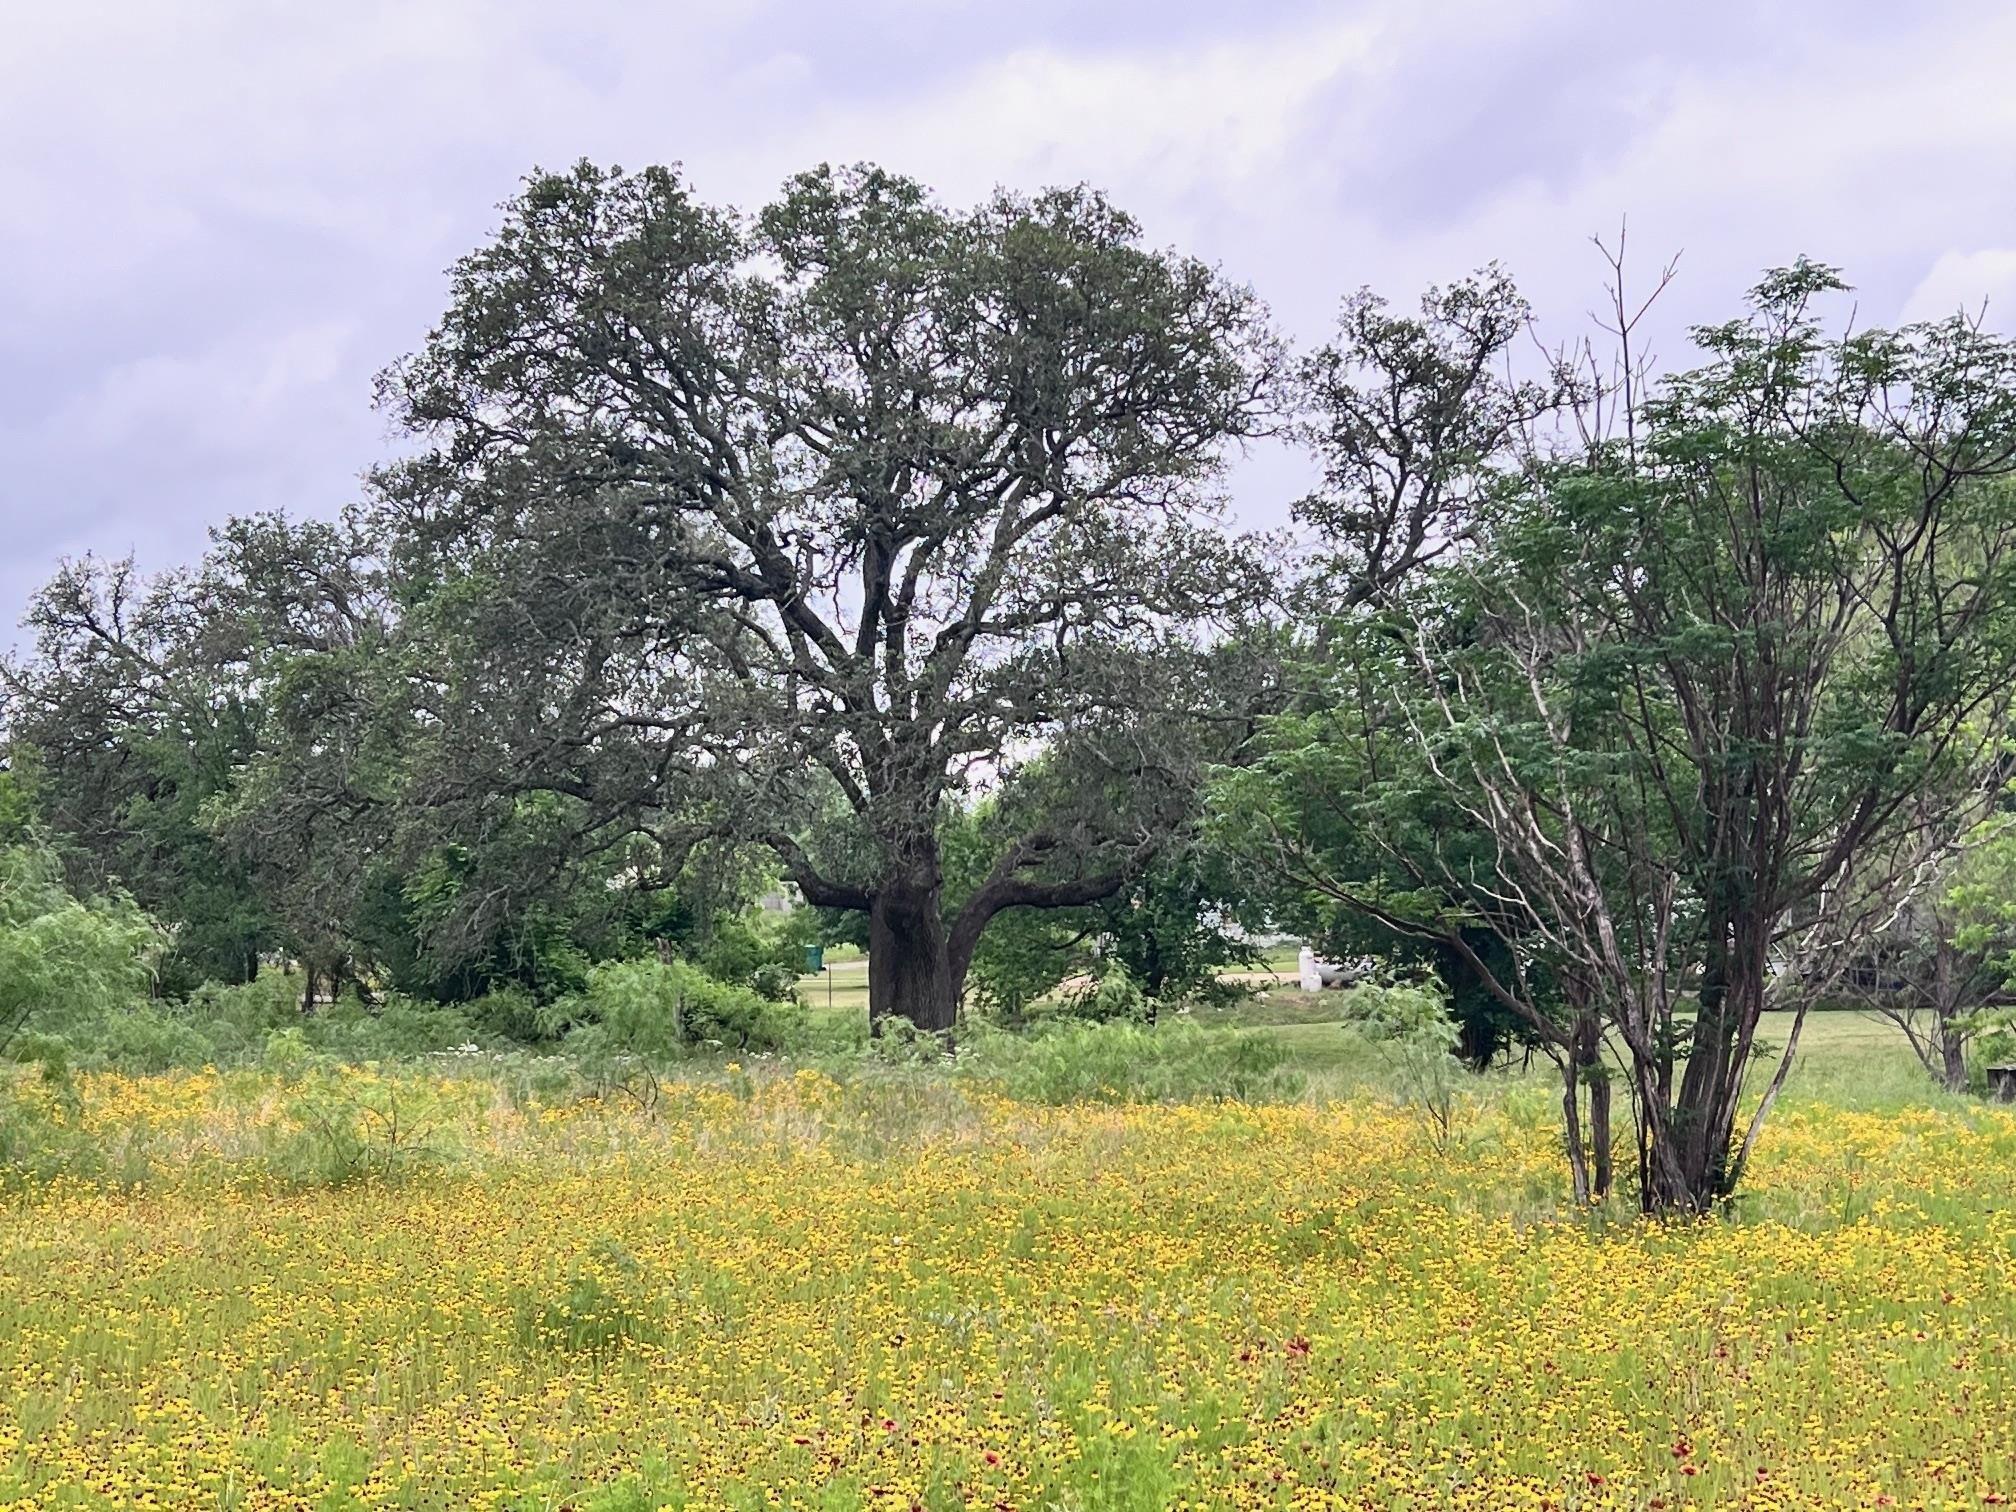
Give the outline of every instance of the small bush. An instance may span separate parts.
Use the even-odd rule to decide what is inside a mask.
[[[303,1021],[299,1008],[299,979],[268,970],[249,983],[229,985],[207,983],[195,989],[185,1001],[140,1002],[115,1008],[65,1026],[65,1034],[81,1064],[133,1071],[157,1071],[257,1061],[272,1033]]]
[[[1108,960],[1090,989],[1071,998],[1067,1010],[1071,1015],[1094,1022],[1146,1022],[1150,1016],[1151,1001],[1124,965],[1116,960]]]
[[[261,970],[252,980],[239,984],[206,983],[191,992],[181,1011],[207,1035],[220,1043],[234,1037],[246,1045],[260,1045],[269,1031],[301,1020],[302,977],[271,968]]]
[[[0,845],[0,1049],[25,1028],[66,1035],[73,1024],[89,1021],[138,1001],[147,990],[151,963],[164,939],[156,925],[122,894],[79,899],[66,888],[56,852],[40,842]]]
[[[72,1015],[60,1023],[60,1033],[78,1064],[89,1067],[115,1067],[126,1071],[150,1072],[242,1063],[258,1059],[270,1034],[303,1021],[298,1006],[299,980],[269,971],[251,982],[235,985],[203,984],[185,1000],[134,1001],[104,1005],[90,1015]]]
[[[957,1063],[961,1073],[987,1080],[1009,1095],[1025,1101],[1059,1104],[1081,1101],[1164,1102],[1207,1100],[1266,1101],[1299,1093],[1302,1081],[1286,1068],[1287,1053],[1274,1036],[1237,1030],[1208,1030],[1179,1017],[1154,1026],[1126,1020],[1105,1022],[1059,1019],[1022,1034],[982,1029],[963,1042]]]
[[[461,1011],[471,1026],[482,1034],[523,1044],[532,1044],[551,1037],[543,1007],[529,990],[515,983],[505,983],[462,1005]]]
[[[308,1043],[319,1051],[349,1060],[398,1060],[453,1050],[487,1038],[472,1021],[464,1006],[435,1003],[394,993],[376,1007],[362,1003],[353,994],[298,1021]]]
[[[272,1072],[283,1081],[292,1082],[317,1063],[317,1054],[308,1043],[305,1034],[299,1025],[269,1031],[258,1061],[262,1068]]]
[[[721,982],[690,963],[641,959],[603,964],[590,972],[587,990],[556,1005],[553,1015],[570,1027],[566,1046],[591,1061],[623,1056],[660,1062],[703,1047],[761,1051],[788,1049],[803,1038],[804,1016],[795,1006],[768,1001],[750,989]]]
[[[767,1000],[787,999],[802,968],[806,946],[815,943],[816,916],[808,909],[773,915],[754,909],[716,921],[711,935],[694,955],[700,969],[720,983],[747,988]]]
[[[269,1132],[263,1163],[268,1173],[289,1186],[338,1186],[362,1180],[396,1181],[451,1158],[450,1118],[441,1084],[422,1078],[378,1078],[312,1058],[299,1070],[279,1121]],[[276,1037],[277,1045],[290,1045],[286,1037]]]
[[[1420,1115],[1438,1149],[1445,1148],[1453,1137],[1459,1085],[1466,1074],[1456,1056],[1461,1030],[1450,1012],[1447,997],[1436,978],[1428,977],[1412,982],[1360,984],[1342,995],[1343,1019],[1380,1047],[1393,1069],[1403,1100]]]
[[[759,965],[749,976],[750,989],[764,999],[775,1002],[796,1002],[798,973],[795,967],[772,961]]]
[[[109,1013],[91,1024],[75,1026],[72,1031],[80,1059],[95,1065],[108,1065],[135,1072],[153,1072],[200,1067],[219,1059],[217,1047],[185,1014],[159,1004],[142,1004]]]

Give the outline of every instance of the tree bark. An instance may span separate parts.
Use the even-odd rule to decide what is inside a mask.
[[[1670,1214],[1691,1209],[1690,1184],[1680,1161],[1680,1143],[1673,1133],[1667,1098],[1670,1081],[1670,1056],[1642,1057],[1634,1052],[1635,1108],[1639,1157],[1641,1211],[1648,1215]]]
[[[1968,1084],[1964,1038],[1956,1026],[1961,1010],[1962,983],[1954,968],[1956,952],[1950,941],[1942,936],[1935,947],[1933,992],[1941,1063],[1940,1074],[1943,1085],[1949,1092],[1965,1092]]]
[[[1708,1213],[1729,1193],[1733,1182],[1732,1158],[1735,1121],[1746,1069],[1764,1001],[1768,971],[1768,943],[1756,909],[1738,905],[1711,916],[1710,944],[1689,1055],[1669,1117],[1674,1158],[1660,1180],[1648,1187],[1648,1211]],[[1741,889],[1729,889],[1740,900]]]
[[[1593,1067],[1589,1077],[1590,1137],[1593,1159],[1593,1197],[1600,1202],[1608,1197],[1614,1184],[1611,1121],[1611,1086],[1606,1067],[1599,1064]]]
[[[1955,1027],[1951,1018],[1941,1021],[1939,1029],[1943,1084],[1949,1092],[1964,1093],[1968,1088],[1969,1081],[1965,1055],[1965,1041]]]
[[[1564,1118],[1575,1198],[1578,1203],[1600,1202],[1608,1196],[1614,1179],[1611,1146],[1611,1091],[1607,1069],[1602,1062],[1602,1023],[1587,1007],[1581,1009],[1563,1059],[1564,1087]],[[1579,1104],[1579,1088],[1587,1087],[1588,1124],[1585,1144]]]
[[[1726,911],[1710,915],[1707,952],[1689,1051],[1669,1117],[1671,1165],[1654,1188],[1653,1210],[1690,1209],[1701,1212],[1714,1202],[1714,1129],[1732,1033],[1732,977],[1738,949]]]
[[[1566,1151],[1570,1167],[1573,1199],[1578,1206],[1587,1204],[1591,1197],[1591,1185],[1584,1147],[1578,1105],[1579,1062],[1577,1054],[1572,1050],[1561,1057],[1563,1080],[1563,1128]]]
[[[877,890],[869,911],[869,1008],[871,1033],[879,1035],[884,1021],[893,1016],[909,1020],[920,1032],[949,1033],[955,1025],[964,972],[954,970],[936,882],[889,885]]]
[[[869,918],[869,1017],[871,1034],[880,1035],[883,1022],[892,1016],[908,1019],[918,1030],[947,1035],[955,1026],[966,978],[982,933],[996,914],[1010,907],[1060,908],[1086,905],[1108,898],[1123,885],[1127,874],[1121,870],[1057,880],[1039,880],[1018,874],[1018,867],[1054,846],[1045,836],[1026,837],[1006,850],[988,877],[948,924],[944,914],[941,860],[934,840],[909,840],[891,864],[891,871],[873,890],[835,881],[822,874],[792,837],[780,830],[763,836],[808,904],[864,912]]]

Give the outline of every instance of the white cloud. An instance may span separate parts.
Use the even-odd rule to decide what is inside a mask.
[[[238,335],[194,352],[148,354],[105,370],[92,384],[70,396],[47,423],[56,430],[93,435],[95,443],[146,467],[146,451],[168,436],[180,447],[220,458],[255,455],[270,446],[306,393],[341,379],[348,369],[356,328],[346,321],[320,321],[294,329]]]
[[[1949,251],[1941,255],[1903,303],[1902,319],[1909,321],[1935,320],[1963,311],[1973,317],[1985,313],[1985,322],[1990,328],[2006,332],[2016,331],[2016,248],[1991,248],[1968,252]]]
[[[1078,55],[1055,48],[1021,49],[901,102],[874,102],[816,114],[768,150],[789,152],[798,159],[835,156],[837,145],[903,166],[961,198],[982,194],[999,182],[1027,183],[1087,178],[1153,195],[1180,192],[1196,182],[1236,183],[1278,166],[1304,124],[1303,115],[1323,88],[1366,57],[1375,33],[1363,21],[1329,19],[1198,48],[1146,45],[1134,52]]]
[[[420,340],[443,295],[442,268],[486,232],[516,176],[538,161],[683,162],[706,195],[751,204],[810,162],[875,158],[966,201],[994,187],[1090,180],[1142,219],[1152,240],[1200,252],[1256,285],[1297,335],[1320,337],[1340,294],[1367,282],[1399,299],[1496,257],[1513,268],[1554,331],[1564,334],[1601,295],[1588,237],[1629,213],[1640,273],[1683,246],[1682,279],[1662,305],[1657,346],[1678,360],[1686,321],[1724,317],[1761,268],[1805,252],[1846,266],[1871,323],[1991,301],[1991,319],[2012,323],[2016,8],[1970,0],[1759,7],[1742,0],[1702,0],[1682,18],[1587,0],[1264,0],[1236,9],[1194,0],[1028,0],[1012,13],[971,0],[777,0],[644,6],[621,0],[352,0],[324,8],[206,0],[175,6],[75,0],[14,15],[0,57],[0,127],[8,168],[0,217],[0,438],[11,464],[0,490],[0,621],[61,549],[156,544],[171,558],[200,548],[202,525],[238,508],[334,509],[381,445],[367,399],[372,372]],[[1241,471],[1242,508],[1272,519],[1299,482],[1277,456]]]

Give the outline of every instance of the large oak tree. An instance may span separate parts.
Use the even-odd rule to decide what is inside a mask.
[[[873,1012],[948,1028],[980,933],[1004,908],[1078,906],[1113,893],[1191,806],[1198,768],[1237,719],[1211,647],[1262,586],[1249,553],[1211,518],[1225,447],[1267,425],[1277,350],[1254,296],[1201,263],[1144,247],[1138,226],[1095,193],[1074,188],[949,210],[914,183],[870,168],[802,174],[753,219],[700,203],[674,170],[622,173],[587,167],[531,177],[492,240],[455,267],[450,307],[423,350],[385,375],[381,398],[420,449],[378,478],[412,618],[439,646],[443,761],[421,776],[416,801],[478,807],[544,789],[579,804],[586,842],[731,838],[767,845],[810,903],[867,915]],[[939,823],[959,795],[1013,785],[1041,773],[1014,807],[1027,818],[964,897],[946,898]]]

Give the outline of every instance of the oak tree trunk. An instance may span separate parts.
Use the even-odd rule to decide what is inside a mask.
[[[892,1016],[907,1019],[920,1031],[948,1034],[955,1026],[962,973],[955,973],[936,883],[887,885],[875,894],[869,913],[869,1005],[871,1033],[879,1034],[883,1023]]]

